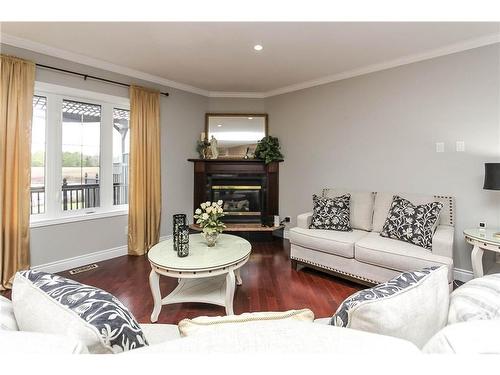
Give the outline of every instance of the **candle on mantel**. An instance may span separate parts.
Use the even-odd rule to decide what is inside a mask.
[[[205,139],[205,132],[202,132],[201,135],[201,141],[203,142]]]

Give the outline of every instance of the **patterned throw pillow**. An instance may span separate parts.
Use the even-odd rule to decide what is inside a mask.
[[[313,215],[310,227],[312,229],[324,229],[342,231],[351,231],[350,220],[350,194],[347,194],[334,198],[330,198],[313,195]]]
[[[330,321],[331,325],[402,338],[412,342],[420,348],[435,334],[446,325],[448,313],[449,298],[448,271],[446,266],[424,268],[419,271],[405,272],[386,282],[365,290],[360,291],[347,298],[339,307]]]
[[[13,300],[14,310],[20,330],[67,335],[77,339],[87,346],[90,353],[118,353],[149,345],[140,326],[134,317],[124,305],[111,294],[100,289],[52,274],[33,270],[17,272],[13,286]]]
[[[388,216],[382,229],[381,236],[404,241],[411,243],[432,251],[432,239],[434,232],[443,204],[438,202],[433,202],[416,206],[409,201],[399,196],[395,195],[389,211]]]

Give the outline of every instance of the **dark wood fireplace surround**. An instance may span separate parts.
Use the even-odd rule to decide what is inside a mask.
[[[247,160],[241,159],[187,159],[194,164],[194,187],[193,210],[200,206],[201,203],[212,199],[211,187],[210,185],[212,180],[219,179],[224,176],[233,181],[240,179],[243,185],[250,178],[257,178],[262,181],[263,187],[261,198],[262,198],[262,209],[261,214],[263,219],[268,218],[274,215],[279,215],[279,162],[273,162],[266,165],[263,161],[251,159]],[[240,223],[244,223],[244,219],[240,219]]]

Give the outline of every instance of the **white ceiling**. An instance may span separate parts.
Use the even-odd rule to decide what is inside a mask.
[[[111,66],[117,72],[121,66],[138,78],[146,76],[159,83],[169,83],[173,86],[213,96],[230,96],[234,93],[252,93],[256,96],[268,96],[348,77],[497,42],[500,29],[499,23],[285,23],[119,23],[103,22],[53,23],[49,22],[29,23],[2,23],[1,28],[4,43],[25,47],[72,60],[84,61],[81,56],[88,57],[91,65]],[[254,44],[262,44],[265,49],[259,53],[253,50]]]

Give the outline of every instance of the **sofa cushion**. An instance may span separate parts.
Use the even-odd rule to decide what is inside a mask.
[[[381,237],[377,232],[371,232],[355,243],[355,257],[358,261],[403,272],[411,270],[421,269],[426,267],[446,265],[449,270],[448,276],[450,283],[452,279],[452,273],[451,273],[453,262],[452,258],[436,255],[426,250],[419,246],[397,240]]]
[[[0,330],[18,331],[18,327],[16,319],[14,314],[12,302],[8,299],[0,295]]]
[[[216,354],[239,353],[247,355],[251,353],[260,353],[264,354],[275,353],[290,355],[292,353],[302,355],[306,353],[316,355],[320,353],[338,357],[344,355],[359,355],[359,353],[368,353],[382,357],[409,354],[419,354],[418,348],[410,342],[392,337],[319,324],[288,320],[280,320],[278,321],[255,321],[235,327],[230,325],[225,325],[216,331],[209,331],[177,340],[172,340],[158,345],[154,345],[125,353],[119,356],[135,356],[147,353],[162,354],[165,358],[175,358],[175,354],[187,354],[195,360],[192,353],[200,353],[204,355],[215,353]]]
[[[383,227],[393,200],[394,195],[397,195],[406,199],[418,205],[436,201],[443,204],[443,208],[440,213],[438,221],[436,225],[442,224],[443,225],[453,225],[453,199],[449,197],[403,193],[389,192],[377,192],[375,198],[373,220],[373,232],[382,232]]]
[[[359,291],[346,299],[340,306],[331,320],[332,325],[402,338],[412,342],[419,347],[423,346],[433,335],[446,325],[448,312],[448,302],[449,292],[446,267],[442,266],[422,269],[421,271],[405,272],[387,282],[368,289]]]
[[[350,220],[350,194],[338,196],[339,197],[329,198],[313,195],[313,215],[310,226],[311,229],[324,229],[342,231],[351,231]]]
[[[306,229],[295,227],[290,230],[290,242],[297,245],[310,249],[340,256],[347,258],[354,258],[354,246],[355,242],[361,239],[369,233],[369,232],[358,230],[354,230],[350,232],[310,229]]]
[[[489,320],[471,321],[448,325],[441,330],[426,343],[422,350],[425,353],[438,354],[463,354],[467,355],[482,354],[500,354],[500,341],[499,337],[500,329],[500,320]]]
[[[195,334],[197,335],[212,329],[217,331],[226,326],[233,326],[235,330],[242,325],[257,321],[269,321],[290,320],[306,322],[314,322],[314,313],[309,309],[302,309],[300,310],[292,310],[281,312],[259,312],[245,313],[238,315],[218,316],[214,317],[202,316],[192,319],[184,319],[179,322],[178,327],[181,337],[190,336]]]
[[[350,194],[351,197],[350,202],[350,223],[352,228],[361,230],[370,231],[372,230],[372,225],[373,213],[375,194],[371,192],[367,192],[351,191],[343,189],[323,189],[323,196],[330,198],[346,194]]]
[[[500,274],[493,274],[474,279],[457,288],[450,296],[450,307],[448,319],[448,324],[474,320],[483,320],[500,319]]]
[[[171,324],[139,324],[147,340],[149,345],[155,345],[167,341],[180,338],[179,330],[177,325]]]
[[[20,330],[65,335],[72,337],[81,342],[87,347],[90,353],[114,353],[126,351],[147,345],[146,339],[139,325],[133,316],[123,304],[112,295],[95,287],[89,286],[55,275],[39,271],[30,270],[19,272],[15,275],[12,292],[12,297],[15,316]]]
[[[4,331],[0,330],[0,353],[4,356],[11,354],[16,356],[37,355],[44,355],[44,359],[49,360],[57,358],[56,356],[72,354],[87,354],[88,351],[84,344],[78,340],[64,335],[57,335],[42,333],[18,331]],[[7,364],[3,362],[2,365],[3,370]],[[33,357],[24,357],[28,360],[32,360]]]
[[[439,202],[432,202],[420,205],[415,205],[410,201],[399,196],[395,195],[381,233],[381,236],[408,242],[429,250],[432,250],[432,239],[443,204]]]

